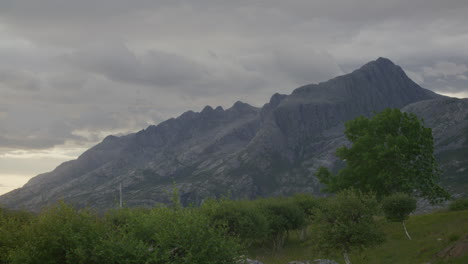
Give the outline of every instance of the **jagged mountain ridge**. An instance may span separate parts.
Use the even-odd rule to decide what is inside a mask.
[[[322,165],[331,166],[337,162],[334,153],[335,149],[346,142],[343,133],[343,123],[359,115],[369,115],[374,111],[380,111],[387,107],[401,108],[415,102],[433,99],[445,100],[443,96],[422,88],[408,78],[402,69],[386,58],[379,58],[350,73],[319,84],[308,85],[298,88],[290,95],[274,94],[269,102],[260,109],[238,101],[229,109],[205,107],[200,113],[188,111],[177,118],[173,118],[133,134],[121,137],[110,136],[81,155],[77,160],[66,162],[51,172],[39,175],[31,180],[23,187],[0,197],[0,203],[10,207],[37,210],[42,206],[62,198],[79,206],[89,206],[99,208],[108,208],[116,205],[118,184],[122,183],[124,190],[124,199],[129,206],[143,205],[148,206],[168,202],[167,192],[175,184],[181,194],[183,203],[200,203],[204,198],[225,195],[250,198],[258,196],[285,195],[297,192],[319,193],[320,186],[313,175],[316,168]]]

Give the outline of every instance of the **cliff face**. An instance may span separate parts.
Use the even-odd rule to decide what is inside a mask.
[[[199,113],[188,111],[177,118],[171,119],[133,134],[121,137],[110,136],[75,160],[64,163],[51,172],[39,175],[22,187],[0,197],[0,203],[9,207],[39,210],[42,206],[62,198],[79,206],[89,206],[99,208],[109,208],[115,206],[118,200],[118,186],[122,182],[125,203],[129,206],[148,206],[168,202],[168,193],[174,186],[179,189],[184,203],[201,203],[204,198],[225,195],[248,198],[304,192],[319,194],[320,185],[313,175],[319,166],[340,166],[333,154],[336,148],[346,143],[343,133],[343,123],[360,115],[369,115],[374,111],[380,111],[387,107],[401,108],[412,103],[433,99],[444,101],[444,97],[422,88],[408,78],[401,68],[387,59],[380,58],[349,74],[322,83],[309,85],[298,88],[290,95],[275,94],[262,108],[256,108],[239,101],[228,109],[206,107]]]

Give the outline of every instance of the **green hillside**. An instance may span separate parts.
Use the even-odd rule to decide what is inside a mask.
[[[400,223],[389,223],[383,219],[379,219],[386,234],[386,242],[383,244],[374,248],[368,249],[360,253],[351,253],[350,258],[353,263],[392,264],[396,263],[403,264],[428,263],[456,263],[461,264],[468,263],[468,251],[465,256],[459,258],[445,259],[436,258],[434,255],[441,251],[448,246],[455,243],[468,235],[468,210],[463,211],[442,211],[424,215],[411,216],[407,223],[407,227],[412,236],[413,240],[407,240]],[[309,228],[310,236],[306,241],[299,241],[297,234],[292,234],[290,239],[283,250],[277,253],[271,253],[271,250],[262,247],[251,249],[250,254],[250,258],[259,260],[266,264],[284,264],[294,260],[301,261],[319,259],[332,259],[340,263],[344,263],[343,258],[340,253],[323,254],[315,249],[314,238],[314,231],[313,226]]]

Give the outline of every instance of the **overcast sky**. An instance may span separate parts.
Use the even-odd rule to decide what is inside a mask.
[[[412,79],[424,87],[450,96],[468,97],[468,0],[331,0],[321,1],[299,0],[81,0],[0,0],[0,193],[19,187],[33,175],[51,170],[65,160],[72,159],[107,135],[133,132],[177,115],[189,109],[199,111],[206,105],[229,107],[238,99],[260,107],[276,92],[288,94],[300,85],[320,82],[352,70],[377,57],[387,57],[402,67]]]

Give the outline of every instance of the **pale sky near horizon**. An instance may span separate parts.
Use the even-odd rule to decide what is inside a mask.
[[[468,1],[464,0],[340,0],[315,1],[303,0],[245,0],[231,1],[209,0],[14,0],[0,0],[0,194],[21,186],[31,177],[51,170],[66,160],[73,159],[108,135],[134,132],[189,110],[199,111],[206,105],[230,107],[237,99],[261,107],[275,91],[287,94],[301,85],[320,82],[351,71],[378,57],[386,57],[402,67],[412,79],[423,87],[446,95],[463,98],[468,96]]]

